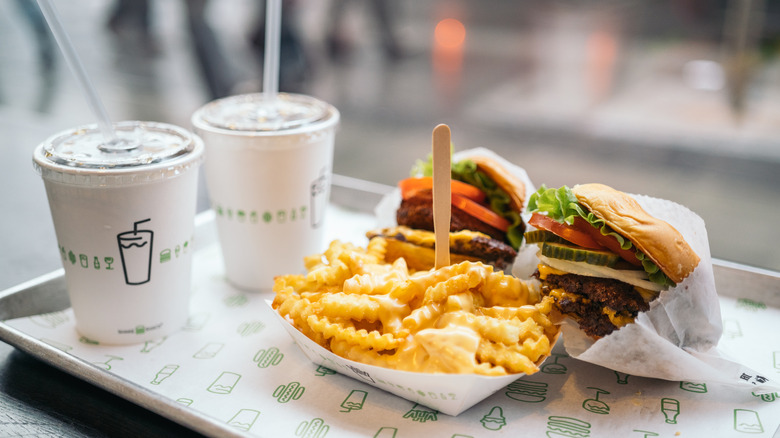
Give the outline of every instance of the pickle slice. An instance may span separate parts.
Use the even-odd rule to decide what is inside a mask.
[[[584,262],[592,265],[603,266],[614,266],[621,258],[616,254],[608,251],[604,251],[580,248],[553,242],[543,242],[541,250],[542,255],[553,258],[570,261],[579,262]]]
[[[564,243],[565,241],[564,239],[549,231],[545,230],[535,230],[524,233],[524,236],[526,243],[531,244],[535,243],[548,242],[553,242]]]

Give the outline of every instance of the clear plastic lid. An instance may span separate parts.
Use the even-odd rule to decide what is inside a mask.
[[[315,124],[330,119],[336,111],[331,105],[312,97],[303,95],[284,93],[279,93],[275,100],[261,93],[255,93],[228,97],[211,102],[200,109],[195,115],[194,119],[196,126],[203,124],[213,128],[239,132],[257,132],[293,130],[299,128]]]
[[[35,169],[45,178],[76,184],[123,184],[141,182],[174,176],[189,166],[200,163],[203,153],[202,143],[198,137],[186,130],[173,125],[155,122],[126,121],[114,124],[115,140],[107,141],[96,125],[89,125],[61,132],[51,137],[37,147],[33,157]]]

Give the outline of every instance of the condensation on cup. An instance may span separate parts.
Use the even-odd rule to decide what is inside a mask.
[[[216,214],[216,223],[227,279],[231,284],[246,290],[271,290],[274,276],[302,272],[304,257],[324,250],[324,225],[330,190],[335,132],[341,116],[335,107],[313,97],[295,94],[280,93],[275,100],[258,93],[233,96],[208,103],[193,114],[192,121],[196,133],[204,140],[207,158],[205,166],[206,180],[211,205]]]
[[[198,185],[198,169],[203,160],[204,148],[201,140],[189,131],[173,125],[153,122],[128,121],[114,124],[117,140],[107,142],[95,124],[59,132],[38,146],[33,155],[33,165],[43,178],[65,274],[65,280],[79,333],[90,340],[110,344],[140,343],[165,336],[183,327],[188,319],[191,281],[191,251],[180,251],[192,245]]]

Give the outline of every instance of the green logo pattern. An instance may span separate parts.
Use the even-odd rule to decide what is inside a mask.
[[[226,207],[216,204],[212,206],[217,216],[223,219],[252,225],[257,224],[283,224],[308,220],[308,208],[304,204],[303,206],[263,211]]]
[[[780,423],[774,414],[780,406],[779,393],[747,390],[741,397],[729,387],[697,381],[658,381],[585,364],[566,355],[560,345],[537,374],[519,378],[457,417],[445,415],[425,405],[431,401],[460,401],[457,387],[451,392],[429,392],[417,384],[380,378],[361,368],[344,366],[323,360],[324,365],[312,364],[276,322],[262,301],[267,295],[241,293],[228,287],[216,294],[213,286],[205,285],[194,299],[194,310],[181,333],[125,347],[101,346],[86,337],[58,337],[62,330],[72,331],[74,320],[70,310],[25,317],[28,326],[42,334],[35,337],[57,349],[83,359],[86,364],[131,380],[181,405],[222,421],[225,427],[260,436],[301,437],[356,436],[355,425],[360,425],[360,436],[379,438],[400,438],[423,430],[434,431],[430,436],[456,437],[511,436],[585,438],[607,436],[647,437],[668,436],[690,436],[771,435]],[[749,319],[777,311],[751,301],[734,301],[732,314],[724,313],[731,327],[740,327],[739,336],[732,341],[735,346],[756,335]],[[764,366],[780,375],[780,344],[775,343],[759,353]],[[739,378],[757,385],[768,378],[745,370]],[[400,389],[408,396],[406,401],[381,389]],[[87,258],[88,269],[94,269],[94,258]],[[131,378],[124,374],[137,372],[141,377]],[[74,252],[78,267],[82,259]],[[749,318],[733,313],[734,308]]]

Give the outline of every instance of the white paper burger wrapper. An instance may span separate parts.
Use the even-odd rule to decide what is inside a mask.
[[[450,374],[420,373],[395,370],[361,363],[343,358],[324,348],[304,335],[274,310],[274,314],[302,351],[312,362],[401,397],[408,400],[449,415],[456,416],[526,374],[512,374],[497,377],[472,374]],[[270,308],[272,302],[266,301]]]
[[[722,321],[705,224],[700,217],[685,207],[670,201],[639,195],[632,195],[649,214],[667,222],[679,231],[701,260],[691,275],[675,287],[662,291],[659,297],[650,303],[650,309],[638,315],[634,322],[596,341],[587,336],[572,322],[563,325],[564,343],[567,353],[578,359],[632,375],[676,381],[702,381],[747,387],[759,394],[777,391],[780,385],[746,366],[719,349],[717,345],[722,333]]]
[[[669,223],[678,230],[701,259],[699,264],[691,275],[675,287],[662,292],[651,304],[649,310],[640,314],[634,322],[595,342],[576,327],[576,323],[568,322],[563,325],[562,336],[568,354],[578,359],[632,375],[675,381],[703,381],[745,387],[759,394],[777,391],[780,387],[776,381],[769,381],[767,377],[745,366],[719,349],[717,345],[722,333],[722,326],[719,299],[716,291],[706,228],[703,220],[689,209],[673,202],[641,195],[632,195],[648,213]],[[524,169],[511,163],[489,150],[478,148],[453,154],[454,161],[473,156],[485,156],[495,159],[526,184],[526,201],[536,189]],[[520,278],[528,279],[538,263],[536,245],[523,245],[511,269],[512,274]],[[401,201],[400,194],[397,190],[384,198],[374,210],[380,227],[396,226],[395,213]],[[530,214],[522,214],[527,223]]]

